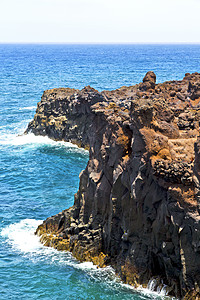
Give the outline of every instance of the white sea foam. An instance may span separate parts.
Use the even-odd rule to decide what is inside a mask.
[[[29,120],[23,120],[21,121],[16,123],[12,123],[5,125],[0,126],[0,145],[11,145],[14,140],[19,136],[23,134],[27,126],[27,124],[31,121]]]
[[[30,134],[15,135],[17,134],[7,134],[1,135],[0,140],[0,144],[2,145],[21,146],[25,145],[34,146],[41,146],[45,145],[56,146],[65,147],[69,149],[67,150],[71,152],[88,153],[88,151],[84,149],[80,148],[76,145],[73,144],[69,142],[59,141],[55,141],[51,139],[46,136],[37,136],[32,133],[28,133]]]
[[[25,253],[37,252],[41,247],[38,236],[34,235],[34,231],[37,226],[43,222],[41,221],[40,221],[32,219],[26,219],[16,223],[12,224],[4,228],[1,232],[1,236],[7,238],[7,242],[15,249]]]
[[[91,262],[84,262],[79,264],[76,266],[80,269],[85,270],[97,270],[97,266],[95,265]]]
[[[168,297],[165,289],[161,289],[161,291],[154,291],[150,289],[141,287],[139,287],[138,286],[137,291],[146,296],[152,297],[150,298],[153,299],[159,299],[160,296],[160,299],[172,299],[172,298]],[[173,300],[174,299],[176,298],[173,298]]]
[[[66,252],[58,252],[56,249],[43,246],[40,242],[40,238],[34,234],[35,230],[37,229],[38,225],[42,223],[42,220],[29,219],[25,219],[18,222],[10,225],[3,228],[1,232],[1,236],[5,238],[5,242],[9,244],[14,252],[17,252],[22,255],[32,260],[37,262],[44,261],[48,261],[49,264],[55,263],[59,263],[63,264],[65,261],[66,265],[68,261],[70,261],[71,254]]]
[[[10,124],[12,125],[6,125],[0,126],[0,145],[17,146],[27,146],[34,147],[46,145],[60,147],[64,147],[68,149],[68,152],[75,152],[88,154],[88,151],[73,144],[69,142],[59,141],[55,141],[51,139],[46,136],[34,135],[33,133],[25,134],[24,133],[30,120],[22,120],[22,121],[15,123]],[[33,107],[25,107],[22,109],[33,109]]]
[[[23,107],[19,109],[21,110],[36,110],[37,106],[31,106],[27,107]]]
[[[86,272],[94,271],[98,269],[94,264],[90,262],[86,262],[80,263],[68,252],[64,251],[58,251],[53,248],[43,246],[40,242],[40,238],[34,234],[37,228],[42,222],[41,220],[29,219],[24,219],[19,222],[9,225],[2,229],[1,236],[5,239],[4,241],[9,244],[14,252],[17,252],[35,261],[47,261],[51,264],[54,263],[63,265],[67,265]]]
[[[42,220],[26,219],[16,223],[12,224],[4,228],[1,232],[1,236],[5,238],[5,242],[6,242],[12,247],[13,251],[17,251],[34,262],[45,261],[49,264],[56,264],[70,266],[76,269],[78,269],[88,274],[92,280],[103,282],[107,284],[110,288],[115,289],[121,289],[129,291],[134,293],[137,292],[152,299],[170,299],[165,295],[164,291],[156,292],[149,289],[145,289],[141,287],[136,289],[128,284],[123,284],[120,279],[116,276],[114,271],[111,267],[107,267],[102,269],[97,267],[91,262],[87,262],[79,263],[69,252],[63,251],[58,251],[54,249],[43,246],[40,242],[38,237],[34,233],[38,225],[42,223]]]

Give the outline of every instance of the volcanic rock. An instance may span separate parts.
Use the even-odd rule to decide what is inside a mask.
[[[146,285],[150,279],[156,277],[168,285],[170,294],[180,298],[191,299],[200,299],[200,184],[200,141],[199,130],[200,108],[200,73],[186,74],[182,81],[173,81],[157,84],[154,72],[148,72],[140,84],[111,91],[100,92],[90,87],[79,90],[64,88],[45,91],[38,105],[34,120],[29,123],[26,133],[32,132],[37,135],[46,135],[55,140],[61,140],[74,143],[89,150],[89,159],[86,169],[81,172],[79,188],[72,207],[44,221],[38,228],[36,233],[41,236],[41,241],[47,246],[52,246],[59,250],[68,250],[81,261],[91,261],[100,266],[112,265],[123,281],[136,286],[140,284]]]

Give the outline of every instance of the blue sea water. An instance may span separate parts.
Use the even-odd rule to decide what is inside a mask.
[[[163,299],[162,295],[146,290],[136,290],[120,282],[111,268],[98,269],[90,263],[79,263],[68,252],[60,252],[42,246],[34,233],[37,226],[46,218],[59,212],[73,204],[73,195],[77,191],[80,171],[85,168],[88,158],[88,152],[78,148],[68,143],[55,142],[43,137],[36,137],[31,134],[27,136],[22,135],[29,121],[33,118],[37,103],[45,89],[57,87],[72,87],[81,89],[88,84],[99,90],[120,88],[120,86],[136,84],[141,81],[147,71],[152,70],[157,74],[157,82],[176,79],[182,79],[186,72],[200,72],[200,45],[0,45],[0,299],[128,299]]]

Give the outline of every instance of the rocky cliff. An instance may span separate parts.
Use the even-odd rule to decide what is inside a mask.
[[[100,266],[112,265],[124,282],[134,285],[147,284],[150,278],[156,277],[158,286],[162,282],[168,285],[169,294],[186,299],[200,299],[200,190],[199,186],[200,174],[200,144],[199,129],[200,107],[200,73],[186,74],[182,81],[171,81],[156,85],[156,75],[152,72],[148,72],[140,84],[111,91],[100,92],[88,86],[81,90],[62,88],[45,91],[38,105],[34,119],[28,126],[26,133],[32,132],[37,135],[46,135],[55,140],[69,141],[89,150],[89,159],[86,169],[81,172],[79,190],[75,195],[74,206],[46,220],[38,227],[37,232],[44,244],[62,250],[70,250],[79,261],[89,260]]]

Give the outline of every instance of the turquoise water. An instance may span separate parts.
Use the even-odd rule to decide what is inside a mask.
[[[73,195],[77,191],[80,171],[85,168],[88,158],[88,153],[68,143],[54,142],[46,138],[32,135],[24,136],[17,136],[23,133],[28,123],[34,116],[36,105],[45,89],[56,87],[68,87],[82,88],[86,85],[90,85],[100,90],[117,88],[123,85],[130,85],[140,82],[148,70],[152,70],[156,73],[158,82],[174,79],[181,79],[186,72],[200,72],[200,46],[133,45],[18,45],[0,45],[0,299],[136,299],[161,299],[161,295],[145,290],[137,291],[130,287],[122,284],[114,274],[112,268],[98,269],[90,263],[78,263],[70,254],[43,247],[33,233],[37,226],[46,218],[57,213],[73,204]]]

